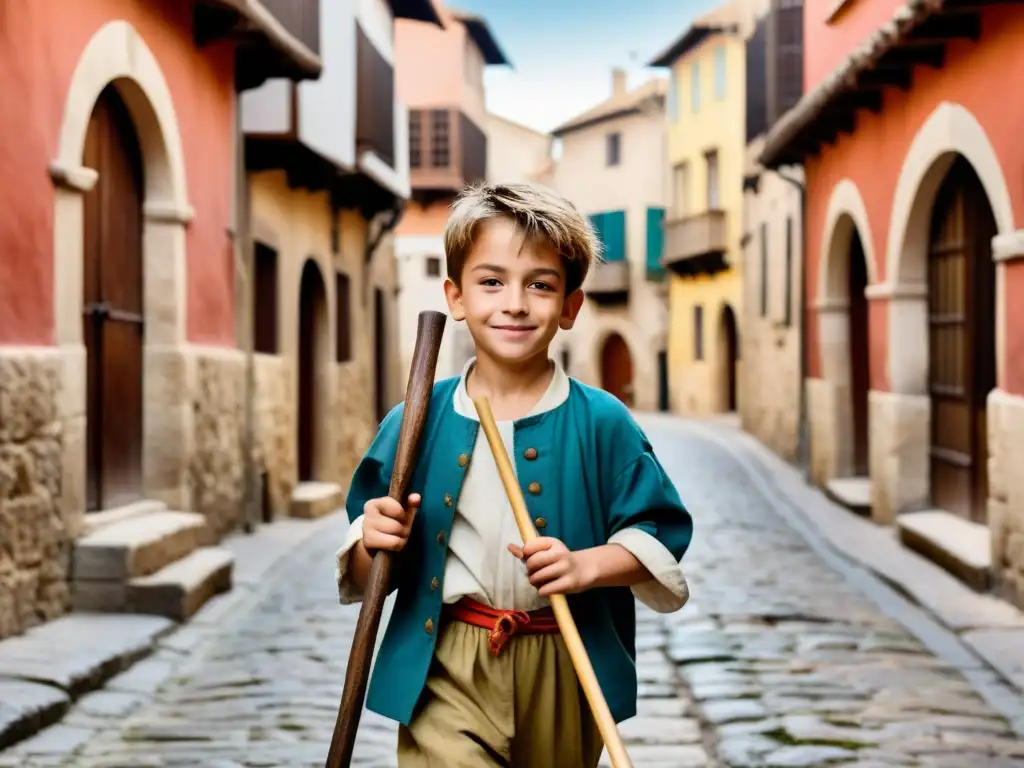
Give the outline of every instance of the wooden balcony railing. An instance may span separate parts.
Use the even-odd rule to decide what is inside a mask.
[[[280,23],[286,30],[310,50],[314,54],[319,55],[321,51],[320,33],[320,0],[261,0],[264,6]]]
[[[410,177],[412,189],[422,191],[456,191],[486,177],[486,162],[487,142],[486,135],[464,112],[451,108],[411,109],[409,113]]]
[[[356,142],[358,151],[371,150],[389,165],[394,167],[395,145],[395,78],[393,69],[357,24],[357,111]]]
[[[630,270],[629,263],[623,260],[596,263],[589,271],[584,288],[586,294],[600,304],[610,304],[621,303],[627,301],[630,285]]]
[[[678,274],[694,274],[704,272],[715,272],[725,268],[724,259],[727,249],[727,222],[725,210],[710,210],[705,212],[666,222],[663,262],[667,268]]]

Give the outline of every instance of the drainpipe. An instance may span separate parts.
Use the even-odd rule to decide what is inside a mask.
[[[806,229],[806,187],[804,183],[777,170],[776,175],[796,188],[800,195],[801,254],[799,269],[800,306],[799,347],[799,363],[800,379],[798,391],[798,442],[797,461],[804,475],[805,481],[809,482],[810,478],[809,426],[807,408],[806,381],[808,371],[807,360],[807,332],[806,328],[807,310],[806,264],[807,243],[805,235]]]

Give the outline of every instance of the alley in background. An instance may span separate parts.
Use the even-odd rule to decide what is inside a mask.
[[[640,715],[621,726],[635,764],[644,768],[724,766],[820,766],[834,764],[866,766],[1024,766],[1024,744],[1012,734],[1008,718],[987,701],[996,679],[976,658],[958,651],[957,639],[935,625],[915,637],[899,619],[916,617],[917,609],[878,581],[821,555],[789,522],[775,501],[731,452],[696,425],[667,417],[641,417],[664,463],[696,517],[695,545],[685,560],[693,598],[680,613],[666,616],[642,612],[639,631]],[[341,516],[311,524],[322,528],[267,577],[249,606],[217,622],[198,622],[164,639],[164,649],[75,706],[62,723],[0,754],[0,766],[106,768],[184,765],[219,766],[323,766],[337,709],[357,607],[339,607],[333,582],[333,553],[346,525]],[[361,724],[357,766],[394,766],[394,725],[366,712]],[[161,686],[154,678],[171,654],[187,658]]]

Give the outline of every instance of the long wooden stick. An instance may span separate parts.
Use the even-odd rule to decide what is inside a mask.
[[[632,763],[626,751],[616,724],[605,699],[564,595],[556,594],[550,596],[549,600],[557,622],[614,768],[632,768]],[[537,531],[529,514],[522,492],[498,430],[487,398],[480,397],[472,399],[494,457],[524,544],[538,537]]]
[[[379,625],[390,582],[393,560],[392,552],[380,550],[374,554],[350,652],[341,702],[325,768],[349,768],[364,700]],[[400,429],[398,445],[388,495],[404,504],[416,457],[421,432],[427,417],[434,381],[437,361],[446,319],[443,313],[425,310],[419,314],[417,334]]]

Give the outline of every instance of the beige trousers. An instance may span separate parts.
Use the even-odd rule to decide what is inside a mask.
[[[398,768],[597,768],[603,748],[602,739],[560,634],[513,635],[497,657],[488,648],[488,630],[457,621],[444,621],[425,689],[410,727],[399,725]]]

